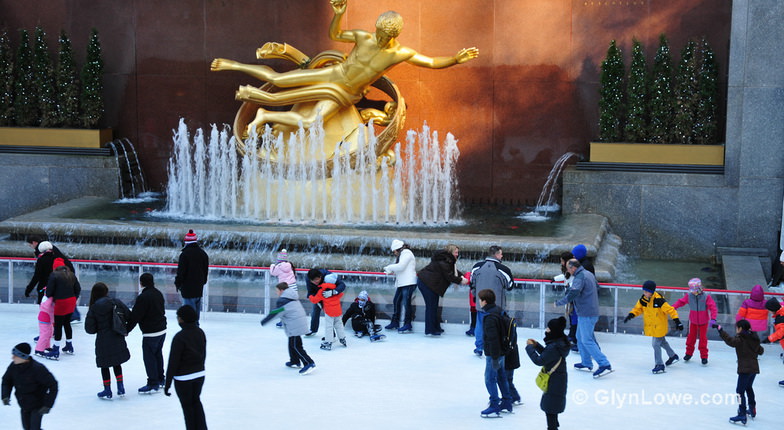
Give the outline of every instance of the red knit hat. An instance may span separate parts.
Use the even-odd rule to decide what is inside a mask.
[[[188,233],[185,236],[184,241],[187,245],[187,243],[192,243],[197,241],[197,236],[194,232],[193,229],[189,229]]]
[[[59,258],[59,257],[54,259],[52,267],[52,270],[55,270],[60,267],[66,266],[66,265],[63,258]]]

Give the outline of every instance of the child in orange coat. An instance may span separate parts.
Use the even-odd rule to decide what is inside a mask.
[[[343,293],[336,290],[337,275],[331,273],[326,275],[317,292],[309,298],[312,303],[317,304],[321,301],[325,314],[325,336],[320,348],[326,350],[330,350],[336,334],[341,344],[345,347],[347,346],[344,328],[342,321],[342,313],[341,300]]]
[[[765,304],[766,309],[772,313],[774,318],[774,332],[767,337],[762,339],[761,343],[768,344],[779,341],[783,349],[784,347],[784,309],[776,297],[769,299]],[[778,383],[780,387],[784,388],[784,379]]]

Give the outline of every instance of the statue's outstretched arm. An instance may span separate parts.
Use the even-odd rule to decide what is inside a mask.
[[[464,63],[478,56],[479,52],[476,47],[461,49],[454,57],[430,57],[417,53],[407,60],[410,63],[422,67],[437,69],[449,67],[458,64]]]
[[[334,15],[329,28],[329,36],[331,40],[345,42],[355,42],[353,32],[341,30],[341,20],[346,10],[347,0],[330,0],[334,13]]]

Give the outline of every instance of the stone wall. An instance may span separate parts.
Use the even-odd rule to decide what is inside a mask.
[[[1,153],[0,158],[0,202],[0,220],[50,206],[83,196],[100,196],[118,199],[119,189],[118,171],[114,157],[100,156],[20,154]]]
[[[608,217],[614,232],[623,238],[623,252],[645,258],[680,259],[698,259],[715,256],[715,247],[766,248],[774,257],[778,251],[784,194],[784,71],[780,66],[780,47],[784,42],[784,3],[777,0],[733,0],[725,152],[725,170],[723,175],[648,173],[567,170],[563,177],[564,192],[563,207],[565,213],[597,213]]]

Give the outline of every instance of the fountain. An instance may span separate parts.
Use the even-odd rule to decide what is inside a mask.
[[[558,183],[557,181],[568,159],[579,155],[572,152],[567,152],[557,159],[553,167],[549,173],[546,181],[539,196],[536,204],[532,211],[520,215],[521,218],[531,221],[540,221],[548,218],[548,214],[556,212],[561,208],[553,200],[553,195]]]

